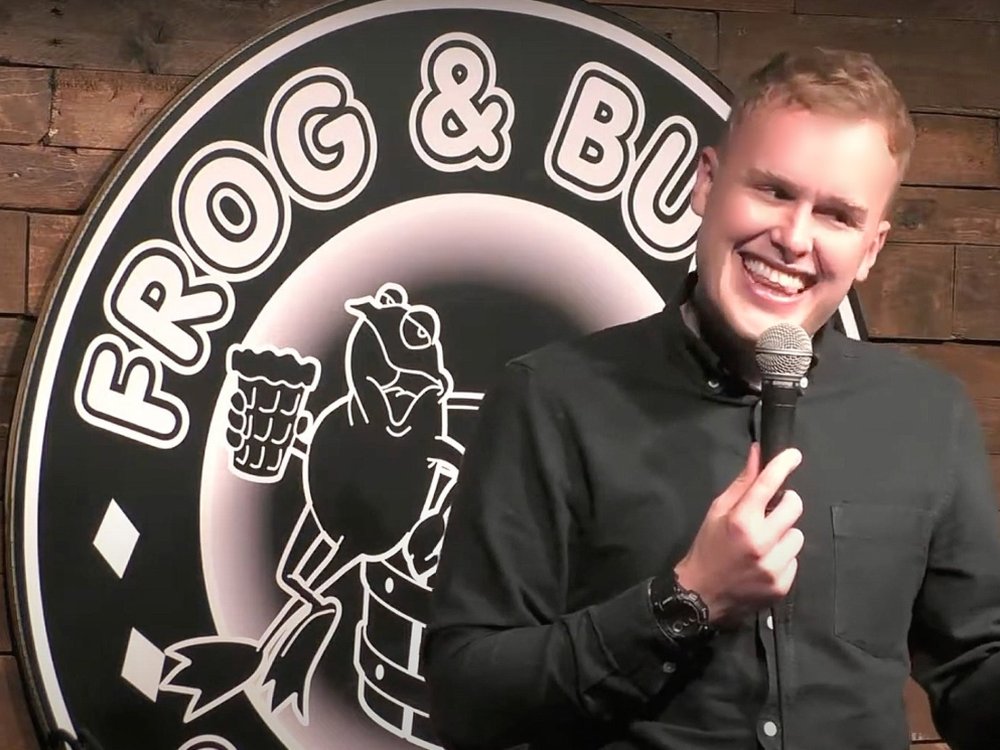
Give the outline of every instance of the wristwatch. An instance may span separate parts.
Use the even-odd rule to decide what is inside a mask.
[[[704,648],[715,632],[709,622],[709,611],[707,606],[698,594],[681,586],[675,572],[670,576],[657,576],[650,580],[649,597],[652,610],[658,626],[668,642],[668,649],[673,657],[679,659],[685,656],[692,656]]]

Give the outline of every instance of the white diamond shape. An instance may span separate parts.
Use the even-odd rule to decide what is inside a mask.
[[[93,542],[93,544],[118,576],[122,578],[128,565],[133,552],[140,535],[138,531],[113,498],[107,509]]]
[[[132,628],[121,673],[123,678],[135,687],[152,701],[156,701],[165,659],[164,653],[136,630]]]

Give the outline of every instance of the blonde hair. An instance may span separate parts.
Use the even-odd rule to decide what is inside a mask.
[[[897,163],[899,182],[906,171],[915,141],[915,130],[905,103],[899,91],[870,55],[855,51],[817,48],[803,51],[780,53],[749,77],[731,112],[727,132],[732,133],[750,112],[764,105],[795,106],[822,113],[876,121],[885,128],[888,148]]]

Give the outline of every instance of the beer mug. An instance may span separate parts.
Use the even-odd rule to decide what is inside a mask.
[[[235,388],[231,397],[228,418],[227,443],[230,449],[231,468],[236,474],[252,481],[271,483],[281,481],[293,452],[303,457],[305,448],[298,439],[307,432],[311,424],[311,415],[304,409],[308,396],[316,387],[321,366],[315,358],[302,356],[293,350],[253,349],[234,344],[228,351],[227,368],[234,377]]]

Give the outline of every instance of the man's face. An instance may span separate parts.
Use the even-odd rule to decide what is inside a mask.
[[[754,342],[766,328],[781,321],[796,323],[812,335],[832,316],[854,282],[865,279],[883,243],[890,224],[882,218],[895,186],[897,166],[888,149],[884,128],[875,122],[809,112],[804,109],[766,105],[750,112],[720,151],[709,147],[702,154],[692,200],[694,209],[703,219],[697,246],[698,285],[696,291],[698,305],[738,339]]]

